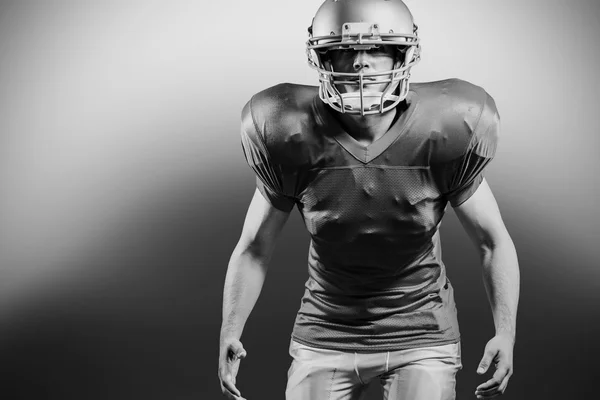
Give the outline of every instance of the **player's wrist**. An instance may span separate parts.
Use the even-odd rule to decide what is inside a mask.
[[[496,336],[498,336],[504,338],[509,341],[514,345],[515,341],[515,335],[516,337],[514,330],[505,328],[503,329],[497,329],[496,332]]]
[[[220,338],[220,342],[221,346],[226,345],[232,342],[236,341],[240,341],[241,335],[241,330],[233,327],[228,328],[224,327],[221,329]]]

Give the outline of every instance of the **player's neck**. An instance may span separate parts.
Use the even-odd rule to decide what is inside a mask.
[[[397,109],[393,108],[392,110],[382,114],[370,114],[363,116],[356,114],[338,114],[338,118],[347,133],[360,143],[365,146],[369,145],[384,135],[390,128],[396,119]]]

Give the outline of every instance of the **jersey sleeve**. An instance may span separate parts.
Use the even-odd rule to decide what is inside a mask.
[[[439,172],[438,183],[443,194],[454,208],[459,206],[473,195],[483,180],[483,172],[486,166],[491,162],[495,155],[497,146],[500,126],[500,118],[493,98],[487,94],[478,120],[472,132],[462,155],[444,164]]]
[[[277,209],[287,212],[291,211],[295,204],[295,200],[293,196],[284,192],[284,180],[286,177],[283,166],[273,162],[264,138],[253,118],[251,106],[253,101],[251,99],[246,105],[242,112],[241,135],[241,144],[246,161],[256,175],[256,186],[267,201]]]

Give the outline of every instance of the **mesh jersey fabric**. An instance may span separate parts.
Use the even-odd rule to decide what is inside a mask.
[[[241,143],[246,160],[255,173],[257,186],[267,201],[280,210],[291,211],[296,205],[311,236],[308,258],[308,277],[292,334],[294,340],[307,345],[327,349],[361,351],[388,351],[457,342],[460,338],[454,294],[441,255],[439,227],[448,203],[455,207],[467,200],[482,182],[484,169],[494,156],[499,135],[499,116],[493,98],[482,88],[457,78],[441,81],[412,84],[406,100],[398,106],[398,117],[383,136],[368,146],[361,145],[340,126],[332,111],[319,99],[317,87],[289,84],[280,84],[254,95],[242,110]]]

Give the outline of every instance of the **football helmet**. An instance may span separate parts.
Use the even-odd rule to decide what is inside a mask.
[[[320,84],[319,93],[321,100],[339,112],[365,115],[385,112],[393,108],[408,95],[410,70],[420,59],[420,41],[417,34],[417,27],[407,6],[400,0],[326,0],[319,8],[308,30],[309,36],[306,46],[309,66],[318,71]],[[327,61],[327,52],[331,50],[369,50],[384,45],[395,46],[401,62],[398,67],[396,61],[392,70],[372,73],[362,71],[354,73],[336,72]],[[357,86],[357,92],[341,93],[336,86],[341,84]],[[388,83],[383,91],[365,90],[365,85]]]

